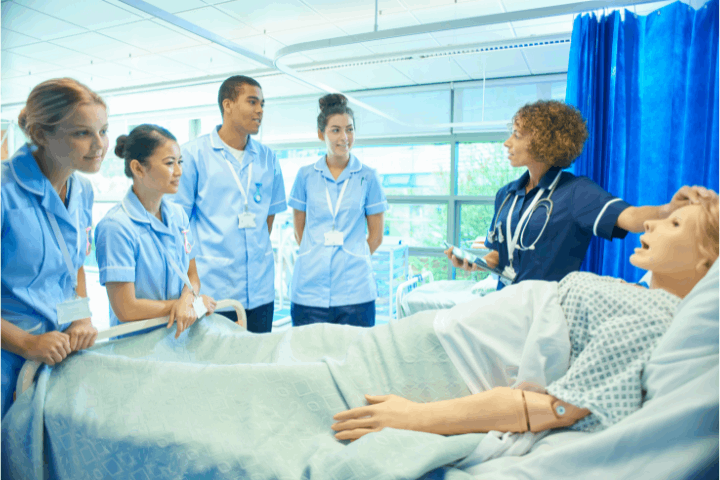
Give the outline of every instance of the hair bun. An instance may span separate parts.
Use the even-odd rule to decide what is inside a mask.
[[[18,117],[18,125],[23,131],[24,132],[26,131],[27,123],[27,112],[25,107],[23,107]]]
[[[116,141],[116,145],[114,151],[115,155],[120,158],[124,158],[124,152],[128,137],[127,135],[120,135],[117,139]]]
[[[348,102],[348,98],[341,94],[327,94],[319,99],[320,110],[326,110],[335,106],[346,106]]]

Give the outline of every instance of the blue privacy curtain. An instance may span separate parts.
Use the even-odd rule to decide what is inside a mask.
[[[718,191],[718,0],[713,0],[697,10],[677,1],[645,16],[639,16],[629,11],[612,13],[601,18],[591,15],[578,16],[574,22],[567,79],[566,102],[577,107],[587,121],[590,134],[583,153],[573,165],[574,174],[588,176],[608,191],[635,206],[665,204],[682,185],[702,185]],[[593,238],[582,269],[604,275],[610,275],[636,282],[644,272],[629,263],[628,258],[639,244],[638,234],[629,234],[625,240],[609,241]]]

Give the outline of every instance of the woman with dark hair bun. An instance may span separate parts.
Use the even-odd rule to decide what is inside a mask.
[[[98,225],[96,239],[96,252],[100,275],[100,283],[106,286],[110,304],[111,325],[169,315],[168,328],[177,323],[176,338],[206,312],[213,313],[216,303],[211,297],[199,295],[200,283],[192,250],[192,239],[187,216],[181,207],[164,199],[164,195],[177,193],[182,170],[181,152],[175,137],[167,130],[159,126],[144,124],[133,129],[130,134],[118,137],[114,153],[125,160],[125,174],[134,181],[123,201],[111,209]]]
[[[326,144],[327,152],[316,163],[303,167],[298,173],[288,203],[294,210],[294,224],[296,239],[301,246],[293,273],[291,307],[293,326],[322,322],[372,327],[375,323],[375,303],[377,291],[369,257],[382,242],[384,215],[388,205],[376,171],[364,165],[351,153],[355,131],[353,111],[347,106],[347,98],[340,94],[329,94],[319,99],[320,113],[317,119],[318,138]]]
[[[47,80],[33,88],[17,122],[29,140],[8,162],[2,162],[2,400],[2,417],[12,404],[12,395],[20,369],[26,359],[56,365],[72,352],[84,349],[94,344],[97,333],[91,322],[83,265],[90,248],[93,194],[91,183],[75,172],[90,174],[98,172],[108,147],[106,105],[100,96],[75,80],[68,78]]]

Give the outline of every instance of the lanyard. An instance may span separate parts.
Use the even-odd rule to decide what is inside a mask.
[[[350,181],[350,178],[347,179],[344,184],[338,197],[337,202],[335,209],[333,209],[332,203],[330,197],[329,190],[327,184],[328,183],[327,179],[323,176],[325,181],[326,191],[326,197],[330,213],[332,214],[333,218],[333,231],[336,227],[336,218],[346,189]]]
[[[57,240],[69,273],[72,279],[74,292],[77,296],[77,273],[74,268],[66,243],[63,237],[56,219],[55,215],[49,211],[45,210],[46,215],[51,225],[54,234]],[[79,221],[76,229],[79,231]]]
[[[192,293],[195,298],[197,298],[198,294],[195,290],[188,277],[187,273],[182,271],[159,239],[156,232],[151,227],[147,227],[151,230],[151,235],[161,253],[161,254],[165,256],[167,261],[171,267],[178,276],[189,289]]]
[[[511,225],[512,214],[518,198],[518,196],[516,195],[510,208],[507,219],[506,228],[508,247],[508,265],[512,268],[514,252],[517,247],[517,243],[519,239],[523,224],[527,221],[528,217],[533,211],[534,208],[541,198],[544,192],[544,189],[540,189],[530,205],[521,218],[516,226],[514,234],[512,234]],[[546,200],[549,200],[560,178],[562,171],[556,175],[556,176],[550,187],[549,194]]]
[[[226,157],[225,160],[227,163],[238,187],[244,199],[245,203],[245,211],[247,212],[249,210],[248,203],[249,205],[248,197],[248,193],[250,188],[250,184],[252,179],[253,163],[251,162],[249,166],[248,172],[247,191],[243,187],[237,174],[230,161]]]

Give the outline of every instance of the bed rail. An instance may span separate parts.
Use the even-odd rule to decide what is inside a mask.
[[[96,342],[102,340],[139,331],[145,329],[166,324],[169,322],[169,316],[155,318],[139,321],[129,322],[98,332]],[[31,360],[27,360],[23,365],[19,374],[16,386],[16,395],[20,395],[32,385],[36,372],[41,367],[41,362]],[[236,311],[238,319],[237,324],[243,328],[247,328],[245,310],[242,304],[235,300],[225,299],[217,302],[216,311],[225,308],[231,307]]]
[[[401,305],[402,299],[406,293],[408,293],[417,287],[419,283],[429,283],[434,281],[433,272],[422,272],[423,273],[414,276],[399,285],[396,294],[396,318],[401,319]]]

